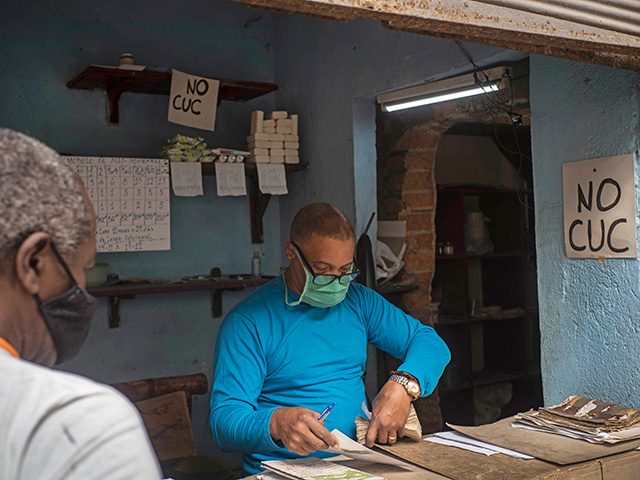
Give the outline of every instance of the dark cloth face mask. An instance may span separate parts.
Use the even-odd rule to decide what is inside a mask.
[[[44,320],[52,337],[57,352],[56,365],[71,359],[77,355],[89,332],[91,321],[97,306],[97,300],[83,288],[78,285],[68,266],[53,244],[51,244],[52,251],[60,264],[63,268],[72,285],[70,289],[58,296],[48,300],[42,300],[38,294],[34,295],[40,315]]]

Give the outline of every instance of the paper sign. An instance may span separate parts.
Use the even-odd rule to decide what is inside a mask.
[[[97,252],[149,251],[170,249],[170,210],[169,187],[169,165],[167,160],[159,159],[95,157],[63,157],[66,162],[81,178],[92,202],[96,215]]]
[[[171,162],[171,178],[172,188],[175,195],[189,197],[203,195],[202,174],[202,167],[200,162]]]
[[[244,163],[224,163],[216,162],[215,167],[217,191],[217,196],[242,196],[247,194],[246,185],[245,168]]]
[[[219,84],[218,80],[187,74],[173,69],[169,100],[168,113],[168,120],[173,123],[206,130],[214,131],[218,96]]]
[[[635,159],[633,155],[622,155],[563,164],[563,199],[565,251],[568,258],[637,258],[636,218]]]
[[[281,164],[261,164],[256,164],[258,176],[259,189],[263,194],[280,195],[284,195],[288,193],[286,179],[285,165]]]

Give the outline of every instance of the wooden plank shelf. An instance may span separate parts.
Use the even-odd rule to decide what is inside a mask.
[[[255,278],[248,275],[247,276],[236,278],[230,278],[195,280],[161,283],[133,283],[125,282],[113,285],[97,287],[88,289],[91,294],[96,297],[128,297],[145,294],[152,294],[186,292],[209,290],[242,290],[246,288],[259,286],[267,282],[270,278]]]
[[[125,69],[96,66],[91,65],[75,77],[67,82],[67,87],[73,89],[102,89],[106,91],[109,103],[109,122],[115,124],[119,123],[119,100],[122,94],[126,92],[165,95],[169,95],[172,73],[168,72],[145,70],[138,71]],[[277,85],[271,83],[218,79],[220,82],[218,98],[218,104],[223,100],[246,101],[277,90]]]
[[[94,297],[107,297],[109,301],[109,328],[117,328],[120,324],[120,300],[125,299],[133,299],[138,295],[205,291],[209,291],[211,296],[211,307],[212,317],[216,318],[222,316],[222,292],[227,291],[239,291],[249,288],[261,286],[273,278],[272,276],[253,277],[249,274],[221,277],[219,269],[214,268],[210,277],[197,278],[171,282],[135,283],[125,281],[116,284],[90,288],[88,290]]]

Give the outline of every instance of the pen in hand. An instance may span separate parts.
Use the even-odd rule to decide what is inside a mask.
[[[334,402],[330,404],[329,404],[322,412],[317,419],[320,422],[326,419],[326,418],[331,412],[335,406],[337,404]]]

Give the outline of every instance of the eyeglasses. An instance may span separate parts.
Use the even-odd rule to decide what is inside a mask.
[[[340,275],[326,274],[316,274],[304,255],[299,246],[292,242],[298,253],[302,261],[312,276],[312,283],[318,286],[326,286],[337,280],[340,284],[344,285],[348,284],[358,277],[361,272],[358,270],[355,264],[355,258],[351,267],[351,271]]]

